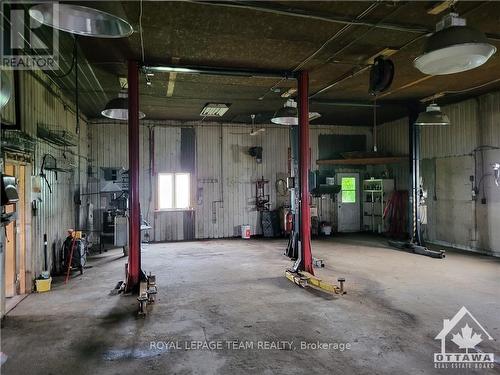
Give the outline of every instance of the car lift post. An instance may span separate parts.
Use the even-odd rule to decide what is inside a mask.
[[[440,259],[445,258],[445,251],[441,250],[435,251],[427,248],[421,234],[421,222],[420,207],[421,203],[420,168],[420,126],[415,124],[419,113],[419,105],[415,103],[409,106],[408,126],[409,132],[409,178],[408,211],[408,227],[409,241],[404,242],[389,240],[389,245],[399,248],[418,254]]]
[[[293,268],[285,271],[285,277],[296,284],[302,287],[309,286],[320,289],[328,293],[345,294],[344,284],[345,280],[343,277],[338,279],[340,286],[335,285],[324,281],[314,275],[312,254],[311,249],[311,226],[309,196],[310,145],[309,140],[309,76],[307,71],[300,71],[297,76],[298,82],[298,162],[300,196],[298,211],[294,214],[299,216],[299,244],[300,242],[299,256]]]
[[[139,183],[139,64],[135,61],[128,61],[128,114],[129,178],[129,248],[127,281],[126,282],[127,291],[131,292],[138,290],[140,280],[141,266],[140,241],[140,226]]]
[[[409,160],[410,164],[409,169],[409,185],[411,190],[409,196],[409,210],[408,231],[411,243],[420,246],[425,246],[425,245],[421,236],[421,229],[420,212],[419,208],[420,202],[419,186],[420,182],[420,126],[414,124],[418,116],[418,105],[411,105],[409,108],[409,144],[410,156]]]
[[[309,129],[309,76],[307,71],[300,71],[298,75],[298,115],[299,137],[299,170],[300,192],[300,230],[299,241],[300,239],[301,262],[300,269],[314,275],[312,260],[311,245],[311,226],[309,196],[309,164],[310,160]]]

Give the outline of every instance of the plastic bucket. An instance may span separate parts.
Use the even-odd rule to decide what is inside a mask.
[[[241,225],[241,238],[244,239],[250,239],[251,235],[251,229],[250,225]]]
[[[35,281],[36,285],[36,290],[38,293],[50,291],[51,289],[51,283],[52,279],[51,277],[47,279],[38,279]]]
[[[332,231],[332,227],[327,225],[321,227],[321,231],[324,235],[329,236],[330,236]]]

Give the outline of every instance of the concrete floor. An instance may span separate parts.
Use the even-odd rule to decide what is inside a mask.
[[[313,242],[314,255],[323,258],[327,266],[316,274],[334,281],[339,275],[346,278],[347,295],[330,297],[300,288],[284,278],[283,272],[291,263],[282,254],[285,240],[223,240],[146,245],[143,254],[143,268],[156,274],[159,287],[157,302],[146,319],[135,317],[136,301],[134,297],[109,294],[123,274],[125,260],[117,249],[91,260],[93,267],[67,285],[59,284],[50,293],[30,295],[7,315],[2,332],[2,351],[9,356],[2,368],[3,374],[261,374],[368,374],[499,373],[500,363],[492,370],[435,370],[432,353],[439,351],[440,345],[434,338],[441,329],[444,318],[450,318],[464,305],[496,340],[480,343],[482,352],[493,351],[500,358],[500,259],[450,252],[445,260],[433,259],[388,248],[382,238],[355,235]],[[350,351],[301,349],[300,342],[351,343]],[[185,350],[186,343],[199,340],[223,343],[224,349]],[[254,349],[228,349],[226,340],[247,341]],[[158,350],[150,347],[166,341],[177,342],[181,349]],[[293,348],[283,343],[281,348],[263,349],[256,347],[278,341],[293,341]]]

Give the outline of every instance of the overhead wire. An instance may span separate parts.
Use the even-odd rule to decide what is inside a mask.
[[[296,72],[300,69],[315,57],[329,45],[333,41],[339,37],[354,25],[350,24],[347,24],[337,31],[330,37],[317,49],[313,53],[303,60],[292,69],[293,72]],[[353,20],[359,20],[363,18],[376,8],[378,6],[378,2],[370,4],[371,5],[362,12]],[[264,99],[266,95],[282,83],[286,78],[282,78],[270,87],[270,89],[262,96],[258,99],[260,100]]]
[[[143,0],[140,0],[140,5],[139,24],[140,41],[141,45],[141,53],[142,61],[144,64],[145,58],[144,46],[143,33],[142,23],[143,11]]]

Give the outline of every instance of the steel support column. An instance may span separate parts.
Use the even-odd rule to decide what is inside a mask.
[[[140,245],[140,215],[139,192],[139,64],[135,61],[128,61],[128,68],[128,135],[129,157],[129,248],[127,289],[130,291],[134,290],[139,286],[141,268]]]
[[[420,246],[425,246],[421,237],[420,216],[420,143],[420,127],[414,124],[418,116],[418,105],[412,105],[409,109],[409,143],[410,157],[409,202],[408,206],[409,210],[409,222],[408,220],[409,230],[410,242]]]
[[[310,229],[311,225],[309,198],[309,171],[310,167],[309,125],[309,76],[307,71],[300,71],[298,77],[298,115],[299,137],[299,169],[300,191],[300,232],[301,254],[301,264],[300,268],[304,271],[314,274],[312,262],[311,243]]]

